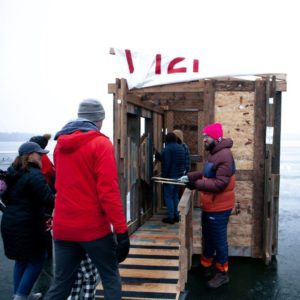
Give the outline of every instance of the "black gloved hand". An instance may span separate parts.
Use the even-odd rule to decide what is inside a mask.
[[[128,231],[125,231],[124,233],[116,235],[117,239],[117,258],[119,263],[124,261],[126,258],[129,252],[130,246],[130,242],[129,238]]]
[[[190,181],[185,184],[188,189],[193,190],[197,187],[195,187],[195,182],[192,182]]]

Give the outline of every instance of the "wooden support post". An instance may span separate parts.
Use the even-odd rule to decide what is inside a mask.
[[[126,143],[127,135],[127,86],[126,81],[125,79],[121,79],[121,84],[118,101],[120,102],[120,121],[121,119],[120,126],[120,158],[123,159],[125,158],[125,152],[127,141]]]
[[[274,213],[273,240],[273,255],[276,255],[278,250],[278,233],[279,211],[279,199],[280,177],[280,152],[281,130],[281,92],[276,91],[274,97],[274,117],[275,115],[274,124],[274,143],[273,150],[272,165],[272,169],[274,185],[273,197],[274,205]]]
[[[186,188],[179,202],[178,209],[180,213],[179,236],[179,251],[180,255],[179,264],[179,276],[178,287],[180,291],[183,291],[185,287],[185,283],[187,282],[188,271],[191,267],[191,262],[193,250],[193,218],[192,220],[193,212],[193,208],[192,204],[193,192]]]
[[[269,77],[267,78],[266,87],[266,143],[265,166],[265,177],[264,204],[264,218],[263,239],[264,259],[266,264],[270,263],[273,253],[273,241],[275,216],[274,193],[274,176],[272,176],[272,167],[274,143],[274,117],[275,119],[274,98],[270,96],[276,95],[276,79],[273,77],[271,82]]]
[[[255,105],[254,107],[255,111],[254,122],[255,126],[254,131],[254,152],[253,156],[254,160],[253,167],[253,220],[252,243],[252,257],[263,257],[263,238],[262,229],[265,225],[263,219],[264,221],[264,186],[265,154],[265,150],[266,122],[266,84],[265,80],[256,80],[255,85]]]

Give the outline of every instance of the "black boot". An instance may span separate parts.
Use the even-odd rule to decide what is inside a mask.
[[[207,267],[201,266],[201,274],[205,281],[209,281],[214,277],[215,273],[214,267],[213,266]]]
[[[174,224],[175,222],[173,218],[170,218],[169,217],[162,219],[162,222],[169,224]]]
[[[217,271],[215,275],[212,279],[207,282],[207,286],[210,288],[214,289],[219,287],[223,285],[228,283],[229,281],[229,277],[227,272],[223,272]]]

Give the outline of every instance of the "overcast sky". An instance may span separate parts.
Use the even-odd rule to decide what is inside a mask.
[[[101,100],[107,112],[107,118],[102,131],[112,138],[112,96],[107,93],[107,84],[115,81],[121,74],[114,55],[109,55],[109,47],[129,48],[133,50],[154,53],[159,52],[179,56],[183,55],[205,61],[213,68],[228,71],[230,75],[237,67],[247,73],[257,71],[287,73],[288,89],[283,98],[282,132],[300,132],[299,125],[294,124],[299,120],[299,83],[300,57],[299,35],[300,21],[297,1],[293,0],[278,1],[252,0],[203,1],[199,0],[170,1],[156,0],[147,1],[139,0],[116,0],[112,1],[98,0],[0,0],[0,132],[29,132],[41,134],[47,132],[54,134],[69,120],[75,118],[79,102],[83,99],[91,97]]]

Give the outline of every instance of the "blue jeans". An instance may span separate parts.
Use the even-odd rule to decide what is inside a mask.
[[[112,233],[102,238],[96,240],[85,242],[78,242],[55,240],[54,242],[55,256],[55,270],[54,279],[49,290],[45,296],[44,300],[63,300],[67,299],[71,291],[74,282],[75,282],[80,264],[85,257],[85,253],[87,253],[99,272],[104,290],[104,299],[111,300],[121,300],[121,279],[119,274],[118,265],[116,254],[116,249],[117,245]]]
[[[45,261],[46,255],[47,254],[44,254],[40,256],[29,261],[20,261],[16,260],[15,262],[13,275],[14,283],[14,294],[16,295],[23,296],[27,296],[30,294],[31,290],[35,283],[42,270]]]
[[[229,219],[231,213],[231,210],[219,212],[208,212],[202,211],[202,228],[203,250],[203,255],[207,258],[212,258],[216,255],[215,259],[216,263],[218,263],[222,265],[228,261],[228,252],[227,231],[227,227]]]
[[[164,197],[165,203],[167,207],[168,211],[168,217],[172,219],[180,217],[179,216],[178,210],[179,196],[179,187],[178,185],[166,184],[164,186]]]

